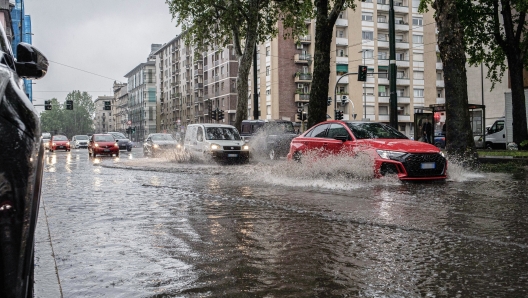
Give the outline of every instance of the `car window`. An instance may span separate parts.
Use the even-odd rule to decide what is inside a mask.
[[[325,138],[326,136],[326,131],[329,126],[328,124],[324,124],[317,126],[306,135],[308,137],[321,138]]]
[[[68,140],[67,137],[59,135],[58,136],[54,136],[53,139],[56,141],[64,141]]]
[[[121,133],[120,133],[112,133],[113,137],[116,138],[120,138],[122,139],[127,137],[123,134]]]
[[[197,141],[202,142],[203,140],[203,128],[201,127],[199,127],[197,133]]]
[[[98,142],[113,142],[115,140],[113,136],[109,135],[96,135],[95,137],[95,141]]]
[[[277,123],[269,123],[266,127],[267,132],[273,134],[293,133],[295,132],[294,128],[292,123],[288,122],[281,122]]]
[[[88,140],[88,136],[79,135],[74,137],[76,138],[74,139],[79,140]]]
[[[229,127],[208,127],[206,130],[206,139],[211,140],[240,140],[241,138],[237,130],[233,128]]]
[[[347,123],[347,125],[352,131],[354,135],[357,139],[408,139],[405,135],[390,126],[384,124],[371,122],[373,123]]]
[[[327,137],[330,138],[334,138],[338,136],[345,136],[349,137],[349,134],[347,130],[344,126],[340,124],[334,123],[335,124],[331,124],[331,125],[327,132]]]
[[[152,140],[156,140],[160,141],[164,140],[168,140],[170,141],[175,139],[171,136],[173,135],[167,134],[161,134],[159,135],[152,135],[151,138]]]

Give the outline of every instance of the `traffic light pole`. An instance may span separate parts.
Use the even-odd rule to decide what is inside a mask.
[[[334,92],[334,119],[337,111],[337,86],[339,82],[343,77],[354,74],[359,74],[356,72],[349,72],[351,73],[346,73],[340,76],[335,85]],[[350,102],[352,103],[353,108],[353,112],[355,112],[355,108],[351,99],[350,98]],[[373,73],[367,73],[370,74],[380,74],[376,72],[371,72]]]
[[[390,124],[393,128],[398,129],[397,103],[396,82],[397,78],[396,74],[397,70],[396,62],[395,39],[395,24],[394,1],[390,0],[389,15],[389,82],[390,96],[389,101],[390,105],[389,116]]]

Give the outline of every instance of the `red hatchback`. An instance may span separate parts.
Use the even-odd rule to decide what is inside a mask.
[[[119,145],[111,134],[95,134],[90,137],[88,144],[88,148],[89,156],[95,157],[98,155],[111,155],[115,154],[117,158],[119,155]]]
[[[56,150],[61,150],[70,151],[70,145],[69,141],[67,137],[63,135],[55,135],[53,136],[52,136],[49,142],[49,150],[50,152],[54,152]]]
[[[389,174],[396,174],[400,180],[445,180],[447,176],[447,161],[442,152],[434,145],[408,139],[405,135],[388,125],[374,122],[361,122],[337,121],[333,120],[319,123],[298,137],[294,138],[291,143],[288,159],[300,161],[303,155],[310,151],[318,152],[318,155],[325,154],[349,154],[354,155],[360,152],[365,152],[374,158],[374,176],[379,177]]]

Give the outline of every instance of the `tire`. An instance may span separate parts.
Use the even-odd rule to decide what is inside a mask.
[[[120,153],[119,152],[114,155],[117,157],[119,157]]]
[[[88,150],[89,156],[90,157],[92,157],[92,153],[89,151]]]
[[[143,154],[143,156],[146,157],[148,156],[147,150],[146,152],[144,149]]]
[[[485,148],[488,150],[492,150],[493,148],[493,143],[489,142],[487,142]]]
[[[132,148],[127,148],[127,152],[131,152],[132,150]]]
[[[295,153],[294,151],[292,158],[293,160],[298,162],[301,163],[302,155],[302,153],[298,151],[296,151]]]
[[[270,160],[274,160],[278,159],[277,153],[274,148],[272,148],[268,151],[268,155],[270,159]]]
[[[95,150],[93,153],[93,156],[95,159],[96,155]]]

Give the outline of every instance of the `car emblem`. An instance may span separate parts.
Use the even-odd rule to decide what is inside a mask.
[[[231,147],[232,151],[234,148],[235,147]]]

